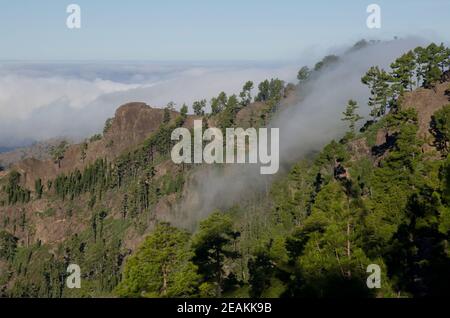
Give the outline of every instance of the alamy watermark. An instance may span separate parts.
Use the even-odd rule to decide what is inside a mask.
[[[206,164],[222,163],[233,164],[235,163],[242,164],[246,163],[251,164],[261,163],[260,173],[265,175],[278,173],[279,167],[279,128],[260,128],[257,130],[254,128],[249,128],[245,130],[242,128],[226,128],[225,139],[225,152],[224,149],[224,137],[222,131],[218,128],[208,128],[203,133],[203,127],[202,120],[194,120],[193,152],[192,149],[192,139],[191,132],[186,128],[177,128],[172,132],[171,139],[179,142],[172,148],[171,155],[173,162],[177,164],[186,163],[208,163]],[[209,142],[203,149],[203,141]]]
[[[366,24],[369,29],[381,29],[381,9],[380,5],[374,3],[367,6],[366,11],[369,15],[366,20]],[[72,29],[81,29],[81,7],[77,4],[69,4],[66,9],[66,13],[70,13],[66,20],[66,24],[67,28]]]
[[[81,270],[79,265],[75,264],[70,264],[67,269],[67,273],[69,274],[66,280],[66,284],[67,288],[72,289],[77,288],[77,289],[81,288]]]
[[[370,274],[367,279],[366,283],[368,288],[371,289],[380,289],[381,287],[381,269],[379,265],[375,264],[370,264],[367,268],[366,272]]]
[[[377,4],[370,4],[367,8],[366,12],[370,15],[367,17],[366,24],[369,29],[380,29],[381,27],[381,7]]]
[[[81,9],[79,5],[77,4],[71,4],[67,6],[66,11],[66,12],[70,14],[67,18],[66,20],[66,24],[67,28],[72,29],[80,29],[81,27]]]

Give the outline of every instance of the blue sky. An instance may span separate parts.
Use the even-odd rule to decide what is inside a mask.
[[[391,0],[381,1],[347,0],[343,1],[329,0],[302,1],[296,0],[166,0],[162,1],[142,0],[127,1],[107,0],[27,0],[1,0],[0,21],[1,60],[179,60],[286,60],[295,59],[312,48],[328,48],[353,42],[361,38],[390,38],[394,36],[419,35],[446,41],[450,40],[450,0]],[[371,3],[378,3],[382,9],[382,30],[369,30],[366,26],[366,6]],[[80,4],[82,12],[82,28],[78,30],[67,29],[65,23],[67,17],[66,6],[71,3]]]

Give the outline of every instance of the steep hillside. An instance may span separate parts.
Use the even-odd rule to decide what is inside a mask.
[[[152,108],[144,103],[130,103],[119,107],[114,117],[110,122],[103,136],[99,135],[86,140],[84,143],[70,145],[65,149],[63,157],[58,164],[49,154],[43,160],[33,157],[15,163],[10,169],[19,171],[22,176],[22,183],[29,189],[33,189],[35,180],[41,179],[43,183],[55,178],[62,173],[69,173],[76,169],[82,170],[100,158],[104,158],[111,161],[127,150],[131,150],[141,143],[152,133],[158,129],[163,120],[164,113],[163,109]],[[186,120],[186,125],[192,125],[192,118],[190,117]],[[177,112],[171,111],[171,119],[175,118]]]
[[[211,101],[211,113],[206,112],[206,102],[200,101],[195,104],[195,116],[187,115],[186,106],[179,113],[170,108],[156,109],[139,102],[120,106],[113,119],[108,121],[103,133],[81,144],[55,147],[52,160],[27,159],[2,172],[0,183],[0,295],[27,297],[88,297],[111,296],[136,297],[409,297],[444,295],[450,294],[450,253],[448,242],[450,238],[450,162],[448,158],[450,139],[450,111],[446,70],[450,64],[450,53],[443,59],[437,58],[450,50],[433,44],[407,53],[392,64],[389,72],[373,66],[361,80],[370,90],[370,117],[359,132],[355,129],[361,120],[356,102],[350,100],[341,118],[349,124],[348,132],[337,140],[332,140],[318,153],[297,162],[288,173],[278,175],[260,191],[242,193],[243,199],[227,211],[211,211],[191,233],[164,222],[197,213],[180,204],[196,181],[195,174],[207,168],[200,164],[174,164],[170,158],[172,131],[178,127],[192,128],[194,119],[202,118],[208,127],[265,126],[280,109],[295,106],[297,100],[302,98],[304,83],[322,74],[329,66],[339,62],[338,56],[327,57],[316,65],[316,71],[302,68],[297,86],[274,79],[259,83],[257,97],[250,96],[252,84],[247,82],[239,96],[222,93]],[[70,289],[65,286],[66,269],[70,263],[81,266],[83,284],[81,289]],[[367,289],[367,267],[372,264],[380,266],[382,283],[381,289]],[[420,74],[420,81],[413,78],[415,73]]]
[[[435,112],[440,109],[445,105],[449,104],[450,97],[448,93],[450,86],[447,81],[446,82],[436,85],[434,89],[428,89],[420,88],[413,92],[406,93],[402,102],[403,107],[406,109],[410,108],[416,110],[419,116],[419,137],[428,142],[428,143],[432,142],[432,135],[430,131],[430,125],[431,119]]]

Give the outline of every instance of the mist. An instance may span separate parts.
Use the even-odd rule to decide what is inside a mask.
[[[80,139],[101,131],[105,120],[113,116],[116,108],[122,104],[134,101],[142,101],[154,107],[163,107],[170,101],[174,101],[179,109],[184,102],[191,106],[193,101],[205,98],[209,99],[222,91],[229,94],[238,93],[246,80],[253,80],[256,84],[265,79],[277,77],[286,81],[294,82],[297,71],[304,64],[253,64],[249,63],[235,64],[185,64],[143,63],[111,63],[1,64],[0,70],[0,147],[12,147],[55,137],[69,137],[73,139]],[[360,113],[367,118],[369,110],[367,106],[369,91],[359,80],[370,66],[377,65],[386,69],[395,58],[418,45],[425,45],[428,41],[418,38],[407,38],[377,43],[356,51],[350,51],[341,47],[331,52],[340,56],[339,63],[324,69],[301,89],[301,101],[282,110],[268,125],[280,129],[280,172],[274,176],[262,176],[258,164],[241,164],[214,166],[203,166],[195,170],[187,182],[183,199],[169,218],[176,225],[191,228],[215,209],[227,209],[248,199],[253,195],[266,195],[274,178],[286,173],[294,163],[307,155],[318,151],[331,140],[341,138],[347,127],[341,120],[342,114],[349,99],[357,100]],[[317,55],[315,59],[310,56],[302,61],[309,61],[309,67],[313,68],[312,60],[320,61],[324,55]]]
[[[339,54],[340,60],[337,64],[324,69],[313,79],[308,82],[301,90],[302,100],[296,104],[285,108],[270,122],[269,127],[275,127],[280,129],[279,147],[280,151],[280,166],[284,168],[279,171],[278,175],[282,175],[296,162],[307,155],[321,150],[324,145],[343,136],[347,128],[345,123],[341,121],[342,114],[349,99],[356,100],[360,106],[359,113],[367,119],[369,111],[367,104],[369,96],[369,89],[361,83],[361,78],[371,66],[377,65],[388,70],[391,63],[402,54],[419,45],[424,45],[427,41],[417,38],[404,39],[377,43],[356,51],[349,51]],[[197,169],[188,182],[183,196],[183,200],[175,210],[174,216],[171,221],[180,226],[190,228],[195,227],[198,221],[204,218],[210,213],[217,209],[227,209],[244,202],[254,195],[263,196],[267,194],[271,183],[277,176],[260,176],[258,163],[245,165],[210,166]],[[318,62],[323,57],[317,57]]]
[[[180,108],[184,102],[190,106],[193,101],[205,98],[209,99],[223,91],[229,94],[238,93],[247,79],[258,82],[270,76],[276,76],[286,80],[295,79],[295,68],[284,64],[227,63],[155,63],[147,62],[83,63],[0,63],[0,148],[11,148],[28,145],[33,142],[45,140],[56,137],[66,137],[76,141],[102,131],[105,120],[114,116],[115,111],[120,105],[135,101],[144,102],[153,107],[162,108],[172,101]]]

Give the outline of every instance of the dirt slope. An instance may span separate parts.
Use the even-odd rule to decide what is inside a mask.
[[[416,110],[418,114],[419,124],[419,137],[430,143],[432,136],[429,130],[432,115],[438,110],[444,106],[450,104],[449,96],[446,93],[450,85],[448,81],[437,85],[435,89],[428,89],[420,88],[414,91],[406,93],[402,102],[402,107],[407,109],[412,108]]]
[[[135,102],[122,105],[117,109],[110,128],[102,139],[88,143],[88,147],[86,151],[86,157],[82,161],[82,145],[78,144],[70,145],[66,151],[64,157],[60,163],[60,167],[51,159],[41,160],[34,158],[28,158],[13,165],[11,168],[16,170],[22,174],[22,181],[27,189],[33,189],[35,180],[39,178],[45,182],[50,179],[53,179],[62,173],[68,173],[76,169],[82,170],[85,166],[93,162],[99,158],[106,158],[111,161],[125,151],[132,149],[142,142],[153,132],[157,130],[163,120],[164,110],[150,107],[144,103]],[[172,120],[177,116],[177,112],[173,111],[171,115]],[[186,125],[192,124],[192,119],[188,118]]]

